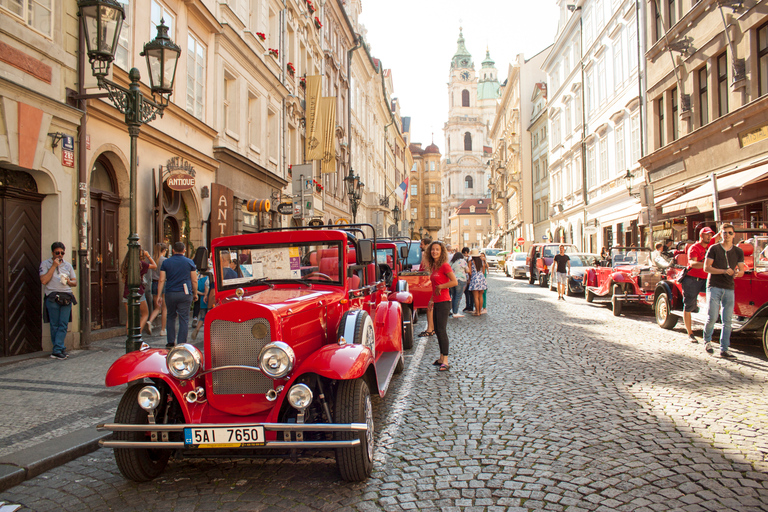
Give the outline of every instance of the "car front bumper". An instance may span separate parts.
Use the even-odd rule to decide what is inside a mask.
[[[108,439],[101,439],[99,445],[106,448],[151,449],[199,449],[193,445],[188,445],[183,441],[168,441],[168,434],[174,433],[184,435],[184,428],[219,428],[231,426],[224,424],[120,424],[110,423],[97,425],[97,430],[101,431],[124,432],[150,432],[159,441],[127,441]],[[367,425],[363,423],[339,424],[277,423],[260,423],[252,426],[261,426],[268,432],[300,433],[311,432],[333,433],[340,432],[367,432]],[[354,447],[360,445],[360,439],[351,440],[309,441],[266,441],[262,444],[237,447],[226,447],[233,449],[261,449],[290,448],[323,449]],[[243,424],[236,424],[232,426],[243,427]],[[198,448],[204,450],[208,448]]]

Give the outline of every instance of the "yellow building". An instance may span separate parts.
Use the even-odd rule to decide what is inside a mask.
[[[472,247],[485,247],[490,238],[492,227],[492,218],[488,210],[490,200],[486,198],[465,200],[449,217],[450,235],[448,242],[455,248]]]
[[[413,163],[409,176],[409,203],[411,219],[414,221],[412,234],[412,238],[427,236],[436,239],[442,226],[441,217],[442,204],[441,197],[441,179],[442,175],[440,171],[441,155],[438,148],[434,143],[422,149],[420,143],[410,143],[410,151],[413,157]]]

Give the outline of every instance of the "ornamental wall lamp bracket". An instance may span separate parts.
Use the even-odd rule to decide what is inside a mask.
[[[66,134],[59,132],[55,132],[46,134],[52,138],[51,145],[52,149],[55,149],[58,145],[58,144]]]
[[[624,177],[626,187],[628,192],[631,197],[640,198],[640,193],[638,192],[632,193],[632,181],[635,177],[628,168]]]
[[[687,57],[693,54],[696,50],[693,45],[693,38],[689,36],[685,36],[670,43],[667,46],[670,51],[678,52]]]

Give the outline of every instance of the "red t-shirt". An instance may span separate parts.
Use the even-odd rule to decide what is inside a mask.
[[[688,275],[699,278],[706,279],[709,275],[701,268],[691,268],[693,258],[700,263],[704,262],[707,249],[712,243],[712,242],[705,248],[699,241],[690,246],[687,252],[689,270]]]
[[[437,285],[448,283],[450,281],[448,274],[452,272],[451,266],[446,262],[438,269],[430,274],[430,278],[433,288],[433,302],[438,302],[451,301],[449,288],[444,288],[437,291]]]

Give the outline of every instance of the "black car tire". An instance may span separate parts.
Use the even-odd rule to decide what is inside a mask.
[[[401,304],[402,314],[402,346],[403,350],[407,350],[413,348],[414,334],[414,330],[415,316],[410,305],[406,304]]]
[[[589,289],[585,288],[585,298],[586,302],[591,303],[592,303],[595,297],[595,294],[591,291]]]
[[[539,286],[543,288],[548,286],[548,282],[549,284],[548,276],[540,272],[539,275]]]
[[[404,368],[404,358],[403,354],[400,354],[398,358],[394,372],[395,374],[399,374],[403,372]]]
[[[767,321],[763,328],[762,339],[762,344],[763,350],[767,358],[768,356],[768,323]]]
[[[114,454],[116,463],[121,474],[127,479],[138,482],[144,482],[151,481],[162,473],[165,468],[172,453],[171,449],[154,449],[114,448]],[[138,405],[137,398],[140,391],[144,386],[140,381],[138,384],[130,386],[123,395],[116,411],[115,418],[115,424],[148,424],[148,413]],[[113,435],[115,441],[151,441],[148,431],[134,432],[116,431]]]
[[[362,379],[350,380],[340,381],[336,393],[334,404],[334,421],[339,424],[364,423],[368,424],[368,430],[364,432],[340,432],[336,434],[336,440],[349,440],[360,439],[360,444],[353,447],[335,449],[337,465],[343,481],[361,481],[366,479],[372,474],[374,445],[374,423],[370,391],[366,382]]]
[[[536,277],[533,271],[530,272],[529,280],[529,284],[532,285],[536,282]]]
[[[611,301],[612,306],[613,316],[620,316],[622,311],[623,303],[618,299],[618,295],[624,294],[623,293],[620,285],[614,285],[612,291],[613,291]]]
[[[679,317],[671,313],[671,302],[667,293],[660,293],[655,302],[654,307],[654,311],[657,323],[661,328],[669,330],[676,326]]]

